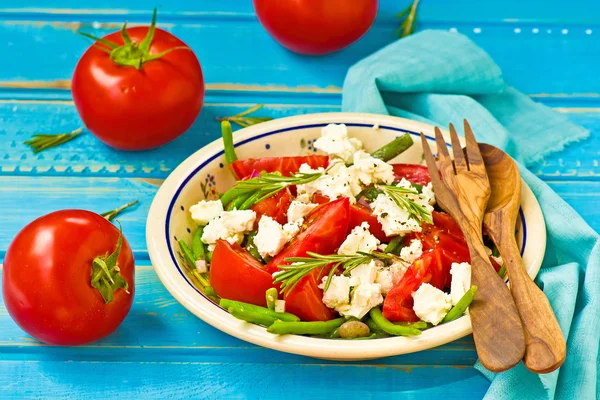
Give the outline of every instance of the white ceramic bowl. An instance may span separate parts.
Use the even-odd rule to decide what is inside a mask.
[[[194,287],[181,264],[178,254],[177,239],[191,240],[190,228],[195,226],[189,215],[188,208],[202,199],[216,197],[234,184],[234,179],[225,166],[222,140],[218,139],[196,152],[175,169],[161,186],[152,204],[147,221],[147,243],[152,263],[160,279],[167,289],[184,307],[209,324],[237,338],[272,349],[324,359],[345,360],[363,360],[414,352],[445,344],[471,333],[470,319],[464,316],[454,321],[427,330],[417,337],[395,337],[360,342],[360,346],[353,341],[319,339],[293,335],[276,336],[269,333],[264,328],[238,320],[205,297]],[[326,113],[283,118],[249,127],[235,133],[236,151],[240,159],[270,156],[290,156],[314,153],[313,141],[320,136],[321,128],[330,123],[345,123],[348,127],[350,136],[360,138],[370,152],[408,131],[415,140],[415,144],[395,161],[422,163],[422,146],[418,138],[419,132],[425,133],[434,147],[433,127],[419,122],[388,116],[352,113]],[[538,273],[544,254],[546,241],[545,223],[538,203],[528,186],[522,182],[522,205],[517,237],[528,273],[533,277]]]

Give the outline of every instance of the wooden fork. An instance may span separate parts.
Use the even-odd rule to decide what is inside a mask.
[[[476,349],[481,362],[489,371],[499,372],[509,369],[521,361],[525,352],[525,336],[518,312],[509,290],[493,268],[486,253],[482,238],[482,221],[490,194],[490,187],[482,157],[473,133],[465,119],[464,123],[466,143],[464,152],[454,128],[450,123],[451,141],[455,160],[450,159],[445,141],[440,130],[436,126],[435,133],[439,162],[439,173],[426,137],[421,133],[424,154],[436,197],[441,207],[456,220],[464,235],[470,252],[472,269],[472,284],[478,286],[478,291],[469,309]]]

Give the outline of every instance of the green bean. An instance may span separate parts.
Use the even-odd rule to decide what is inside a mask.
[[[367,327],[368,325],[371,331],[371,332],[378,333],[384,333],[384,331],[370,318],[366,320]]]
[[[278,292],[276,288],[271,288],[267,290],[265,295],[266,295],[267,308],[271,310],[275,310],[275,302],[278,298]]]
[[[247,199],[251,197],[251,193],[243,193],[241,194],[231,201],[230,201],[226,207],[226,211],[230,211],[234,209],[241,210],[244,203]]]
[[[219,304],[222,308],[226,309],[233,308],[240,308],[262,314],[270,317],[276,319],[287,322],[295,322],[300,321],[300,318],[290,313],[285,312],[283,313],[279,313],[264,307],[254,305],[237,301],[225,299],[221,299]]]
[[[411,322],[413,323],[407,322],[399,322],[393,323],[396,325],[400,326],[409,327],[421,330],[426,329],[429,327],[428,323],[424,321],[420,321],[416,322]]]
[[[267,331],[274,334],[295,334],[300,335],[307,334],[312,335],[325,334],[333,331],[344,323],[347,320],[343,317],[324,322],[319,321],[311,322],[291,322],[277,321],[268,328]]]
[[[259,191],[258,191],[246,198],[244,202],[240,205],[239,209],[242,210],[246,210],[252,207],[262,195],[263,194]]]
[[[207,286],[205,287],[204,288],[204,294],[207,296],[212,297],[216,297],[218,296],[215,290],[211,286]]]
[[[372,157],[380,159],[386,162],[394,158],[412,146],[414,142],[410,134],[406,133],[380,148],[371,154]]]
[[[231,165],[235,161],[237,160],[237,156],[235,152],[233,141],[233,134],[231,125],[229,121],[222,121],[221,126],[223,143],[224,147],[225,157],[227,164]]]
[[[403,236],[396,236],[390,241],[384,250],[385,253],[393,253],[396,249],[401,244],[403,240]]]
[[[370,316],[375,323],[380,329],[389,334],[397,336],[412,336],[421,335],[421,330],[413,328],[394,324],[388,320],[383,316],[380,307],[376,307],[370,310]]]
[[[206,254],[205,246],[201,239],[203,233],[204,227],[200,226],[194,233],[192,240],[192,253],[195,260],[205,260]]]
[[[272,325],[276,320],[276,318],[251,310],[245,308],[237,307],[229,307],[228,310],[230,314],[239,319],[252,323],[261,325],[268,326]]]
[[[449,311],[441,322],[443,323],[452,321],[456,319],[462,315],[466,310],[468,308],[477,292],[477,286],[473,285],[461,298],[453,308]]]
[[[214,251],[209,251],[207,254],[207,260],[210,264],[212,262],[213,252]]]
[[[179,240],[178,243],[180,248],[183,253],[186,260],[191,270],[195,270],[195,259],[192,253],[192,252],[188,246],[183,240]]]
[[[376,333],[373,333],[368,336],[364,337],[343,338],[340,337],[339,339],[342,340],[365,340],[374,339],[378,336],[377,335]]]
[[[330,334],[326,336],[331,339],[340,338],[339,327],[338,327],[330,333]]]
[[[506,265],[507,264],[503,263],[499,271],[498,270],[498,275],[503,279],[506,274]]]
[[[248,252],[251,255],[257,260],[262,263],[264,262],[264,261],[257,249],[256,245],[254,242],[254,237],[256,236],[257,232],[254,231],[247,235],[246,240],[247,242],[245,248]]]

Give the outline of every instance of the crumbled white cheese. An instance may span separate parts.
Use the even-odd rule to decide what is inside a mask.
[[[206,200],[202,200],[196,204],[191,206],[189,209],[192,219],[199,224],[205,225],[213,219],[218,217],[223,214],[224,210],[221,200],[208,201]]]
[[[277,299],[276,301],[275,299],[275,304],[274,311],[280,313],[284,313],[285,311],[285,300],[283,300]]]
[[[380,242],[377,238],[370,233],[369,229],[369,225],[366,221],[359,226],[354,227],[341,245],[338,251],[338,254],[342,254],[349,255],[356,254],[359,252],[371,253],[376,249]]]
[[[288,222],[292,223],[301,218],[303,218],[311,212],[314,208],[318,206],[318,204],[310,203],[304,203],[297,200],[293,200],[290,205],[287,212]]]
[[[342,124],[329,124],[321,130],[321,137],[314,142],[314,147],[327,153],[327,154],[341,158],[345,162],[350,162],[354,153],[363,147],[363,145],[361,141],[355,138],[349,138],[346,125]]]
[[[373,284],[376,278],[378,269],[382,266],[382,262],[378,260],[371,260],[370,262],[361,265],[351,270],[350,274],[351,282],[350,281],[351,286],[357,286],[361,284]]]
[[[361,284],[352,290],[350,306],[339,309],[340,314],[347,317],[354,317],[361,319],[373,308],[383,303],[383,297],[381,294],[381,288],[379,284]]]
[[[351,172],[349,168],[345,166],[344,162],[340,160],[335,160],[331,162],[326,174],[311,182],[297,186],[297,190],[298,196],[312,198],[313,194],[319,192],[333,200],[340,197],[348,197],[351,203],[356,203],[355,196],[361,191],[361,187],[356,177]],[[302,164],[300,168],[300,172],[306,173],[321,172],[324,169],[313,170],[306,164]]]
[[[254,239],[254,243],[260,255],[264,258],[268,256],[272,257],[278,254],[281,250],[299,231],[299,225],[296,223],[288,223],[283,226],[269,216],[263,216],[260,220],[258,226],[258,231]],[[297,221],[301,224],[304,221],[301,219]]]
[[[429,284],[425,283],[420,286],[418,290],[412,294],[414,301],[413,309],[416,314],[421,320],[435,325],[439,324],[451,308],[452,306],[451,296]]]
[[[256,217],[256,213],[252,210],[234,210],[224,212],[218,217],[210,221],[204,230],[201,240],[210,245],[214,245],[218,239],[226,240],[230,243],[241,243],[245,232],[252,231]]]
[[[432,183],[431,182],[424,186],[423,186],[421,195],[426,202],[430,205],[435,205],[436,201],[435,196],[433,189]]]
[[[377,216],[378,221],[381,223],[384,233],[388,236],[403,235],[409,232],[421,232],[421,227],[420,222],[415,219],[410,217],[409,213],[404,209],[400,208],[391,197],[384,193],[378,195],[375,201],[370,204],[373,209],[373,213]]]
[[[394,278],[392,272],[390,268],[383,268],[377,271],[377,275],[375,281],[375,283],[379,284],[381,289],[381,293],[385,295],[391,290],[394,285]]]
[[[450,293],[453,306],[460,300],[469,289],[471,285],[471,264],[464,262],[462,263],[452,263],[450,273],[452,275],[451,284],[451,289]]]
[[[435,203],[435,196],[433,191],[433,187],[431,183],[422,187],[422,193],[418,194],[405,194],[404,196],[410,199],[416,203],[422,206],[430,213],[433,211],[433,206]],[[395,186],[414,190],[416,189],[412,185],[412,183],[404,178],[402,178],[400,182]]]
[[[197,271],[202,274],[208,272],[207,264],[205,260],[196,260],[195,265]]]
[[[392,165],[391,165],[380,159],[375,158],[361,149],[353,154],[353,164],[349,169],[353,175],[365,185],[370,185],[376,183],[392,184],[395,180],[395,176]]]
[[[407,263],[411,264],[423,254],[422,242],[417,239],[413,239],[408,246],[403,247],[400,252],[400,257]]]
[[[405,263],[406,262],[400,260],[396,260],[390,265],[389,269],[392,275],[392,281],[394,285],[398,284],[408,269],[410,265],[411,264]]]
[[[341,307],[348,306],[350,299],[350,278],[343,275],[334,275],[331,280],[328,289],[324,293],[322,300],[327,307],[338,310]],[[323,277],[322,281],[318,288],[324,289],[327,277]]]

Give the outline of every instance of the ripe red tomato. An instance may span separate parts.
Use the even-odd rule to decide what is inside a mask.
[[[142,150],[156,148],[169,142],[181,135],[190,127],[197,117],[203,104],[204,92],[204,83],[201,67],[197,58],[184,42],[164,30],[157,28],[149,48],[150,57],[175,48],[160,58],[147,61],[140,65],[138,61],[132,62],[137,66],[117,64],[116,58],[122,63],[132,60],[112,56],[101,49],[109,49],[106,45],[97,42],[86,51],[77,64],[72,79],[72,94],[78,112],[85,125],[99,140],[112,147],[123,150]],[[135,27],[125,29],[138,49],[149,31],[149,27]],[[125,43],[119,31],[102,38],[121,46]]]
[[[313,252],[321,254],[332,254],[338,248],[345,238],[349,221],[349,202],[347,198],[342,198],[320,206],[314,209],[307,217],[303,229],[279,254],[269,261],[267,267],[270,273],[277,272],[279,265],[287,264],[284,260],[290,257],[301,257],[306,256],[307,252]],[[325,306],[322,302],[323,291],[317,287],[320,282],[319,270],[315,270],[310,275],[303,278],[289,294],[285,297],[287,310],[306,321],[324,321],[333,318],[335,311]]]
[[[413,183],[422,185],[426,185],[431,182],[431,179],[428,170],[426,166],[411,164],[392,164],[396,180],[400,180],[404,178]]]
[[[116,251],[120,234],[116,227],[98,214],[81,210],[63,210],[46,215],[30,223],[16,236],[7,251],[2,274],[2,286],[5,305],[10,315],[21,328],[32,336],[44,342],[59,345],[80,345],[98,340],[108,335],[118,327],[130,310],[134,296],[134,259],[129,245],[124,237],[117,259],[117,267],[110,274],[115,283],[112,289],[107,276],[97,267],[93,267],[93,261]],[[103,258],[110,270],[110,259]],[[98,283],[92,287],[93,275]],[[96,287],[104,288],[102,293]]]
[[[251,175],[253,171],[260,172],[264,171],[268,173],[275,172],[279,172],[284,176],[288,176],[299,171],[300,166],[305,163],[309,165],[312,169],[316,169],[320,167],[327,168],[329,161],[329,157],[324,155],[310,155],[308,156],[282,157],[266,157],[258,159],[251,158],[243,160],[237,160],[232,163],[231,167],[237,177],[241,179]]]
[[[218,240],[214,250],[210,271],[210,283],[218,295],[223,298],[245,302],[261,306],[266,306],[266,298],[265,293],[269,288],[273,287],[273,278],[264,265],[254,258],[244,249],[237,244],[231,244],[224,240]]]
[[[256,221],[258,222],[263,215],[269,216],[282,225],[287,223],[287,211],[293,199],[292,195],[288,187],[274,195],[265,199],[254,205],[250,208],[257,213]]]
[[[303,54],[312,55],[321,55],[340,50],[356,41],[366,33],[371,26],[376,16],[378,5],[378,0],[296,0],[292,1],[258,0],[253,0],[254,7],[259,20],[270,35],[281,44],[290,50]]]

